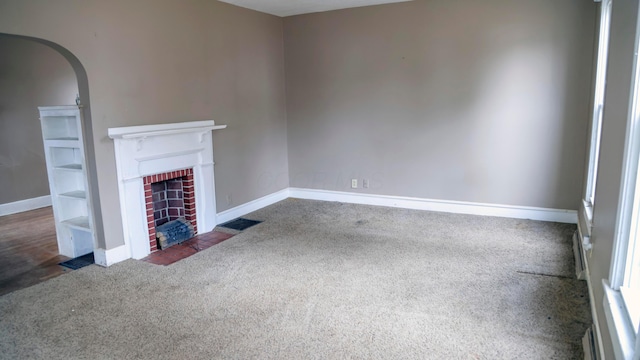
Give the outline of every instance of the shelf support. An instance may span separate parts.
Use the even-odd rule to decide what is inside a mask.
[[[144,141],[148,138],[145,136],[144,136],[136,139],[136,147],[138,151],[142,150]]]

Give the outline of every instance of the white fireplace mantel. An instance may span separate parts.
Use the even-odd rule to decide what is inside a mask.
[[[216,224],[216,216],[212,130],[224,129],[227,125],[216,125],[213,120],[112,128],[108,130],[108,136],[114,140],[120,204],[125,244],[121,249],[110,253],[118,253],[117,259],[109,259],[109,250],[105,251],[105,258],[96,257],[96,262],[104,266],[129,258],[142,259],[150,253],[144,190],[143,177],[156,174],[191,168],[193,168],[196,209],[196,216],[199,232],[212,231]]]
[[[215,125],[215,120],[205,120],[203,121],[196,121],[180,123],[160,124],[112,128],[108,129],[108,134],[110,138],[114,139],[118,138],[122,139],[141,138],[145,138],[150,136],[167,135],[188,132],[207,132],[213,130],[223,129],[227,127],[227,125]]]

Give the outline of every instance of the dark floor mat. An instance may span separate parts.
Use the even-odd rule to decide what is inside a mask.
[[[220,225],[218,226],[223,227],[235,230],[242,231],[248,228],[258,224],[262,222],[262,221],[251,220],[242,218],[238,218],[230,221],[228,222]]]
[[[59,265],[69,268],[69,269],[76,270],[81,268],[95,263],[94,256],[93,252],[88,254],[87,254],[67,261],[59,263]]]

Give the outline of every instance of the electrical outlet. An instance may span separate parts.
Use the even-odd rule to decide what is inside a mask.
[[[231,205],[232,203],[232,198],[231,194],[228,194],[226,197],[226,199],[227,205]]]
[[[352,179],[351,182],[351,188],[358,188],[358,179]]]
[[[362,187],[365,188],[369,188],[369,180],[367,179],[363,179],[362,183]]]

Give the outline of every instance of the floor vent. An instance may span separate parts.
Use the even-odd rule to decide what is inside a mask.
[[[94,257],[94,253],[92,252],[81,256],[64,262],[59,263],[59,265],[63,266],[70,269],[75,270],[91,265],[95,263]]]
[[[575,231],[573,237],[573,249],[575,261],[576,277],[581,280],[586,280],[586,266],[583,255],[581,237],[579,231]]]
[[[587,330],[582,340],[584,355],[584,360],[599,360],[599,351],[598,344],[595,337],[595,329],[593,324]]]
[[[238,218],[236,219],[220,225],[219,226],[235,230],[242,231],[248,228],[258,224],[262,222],[263,221],[259,221],[242,218]]]

